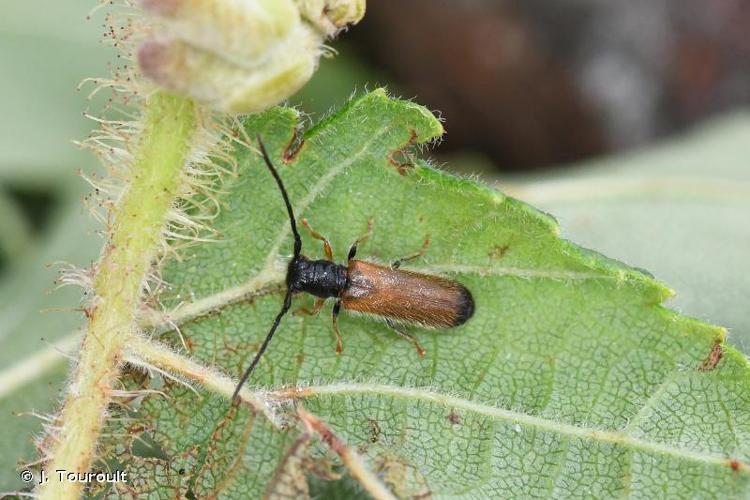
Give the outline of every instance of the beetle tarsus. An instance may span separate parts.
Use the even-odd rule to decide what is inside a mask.
[[[422,358],[425,356],[426,352],[417,339],[412,335],[404,331],[396,325],[392,320],[386,319],[386,324],[396,333],[403,338],[412,343],[416,350],[420,358]]]

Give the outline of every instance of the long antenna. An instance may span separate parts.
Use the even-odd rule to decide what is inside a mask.
[[[287,313],[291,306],[292,293],[291,290],[287,290],[283,305],[280,311],[277,315],[271,328],[259,350],[250,365],[246,370],[240,380],[233,394],[232,398],[233,402],[238,402],[238,395],[243,385],[251,374],[262,356],[281,321],[282,317]]]
[[[283,316],[287,313],[291,306],[292,296],[292,291],[288,286],[282,307],[276,317],[272,326],[259,350],[239,381],[232,397],[233,404],[239,403],[238,395],[243,385],[252,373],[265,351],[277,329]],[[267,166],[276,181],[285,203],[289,217],[291,229],[294,236],[294,253],[293,260],[299,258],[301,250],[301,239],[297,229],[293,209],[287,193],[282,181],[277,171],[272,163],[260,136],[257,137],[262,155]]]
[[[262,155],[268,168],[276,181],[286,206],[290,222],[292,232],[294,236],[294,258],[299,257],[301,250],[301,239],[296,226],[296,220],[294,214],[293,209],[284,185],[276,169],[273,165],[268,154],[260,135],[257,136],[257,137]]]

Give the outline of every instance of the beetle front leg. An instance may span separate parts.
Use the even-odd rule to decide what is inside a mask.
[[[298,315],[311,316],[316,316],[320,311],[325,303],[325,299],[321,298],[317,298],[312,309],[312,310],[302,307],[298,308],[294,313]]]
[[[333,261],[333,252],[329,240],[311,228],[306,218],[302,218],[301,221],[302,225],[306,228],[312,237],[323,242],[324,250],[327,260]]]

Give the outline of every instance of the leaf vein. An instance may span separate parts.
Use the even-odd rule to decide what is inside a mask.
[[[481,415],[569,437],[616,445],[627,449],[669,456],[678,459],[720,466],[728,466],[728,458],[719,454],[688,449],[657,442],[652,442],[631,436],[623,432],[616,432],[558,422],[546,418],[500,408],[436,392],[426,388],[397,386],[377,384],[346,383],[312,386],[302,388],[282,389],[267,393],[267,397],[284,398],[307,398],[323,396],[340,396],[350,394],[369,394],[377,396],[389,396],[393,398],[408,399],[428,402],[449,408],[454,407]],[[748,469],[743,467],[741,472],[748,473]]]

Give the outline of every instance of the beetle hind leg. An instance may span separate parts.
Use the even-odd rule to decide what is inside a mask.
[[[339,299],[334,305],[332,315],[333,330],[336,340],[336,353],[340,355],[343,351],[343,343],[341,335],[338,326],[338,317],[340,310],[341,306],[341,302]]]
[[[390,319],[386,319],[385,321],[388,326],[397,334],[411,343],[415,348],[420,358],[424,357],[426,351],[424,349],[416,338],[412,335],[404,331]]]

